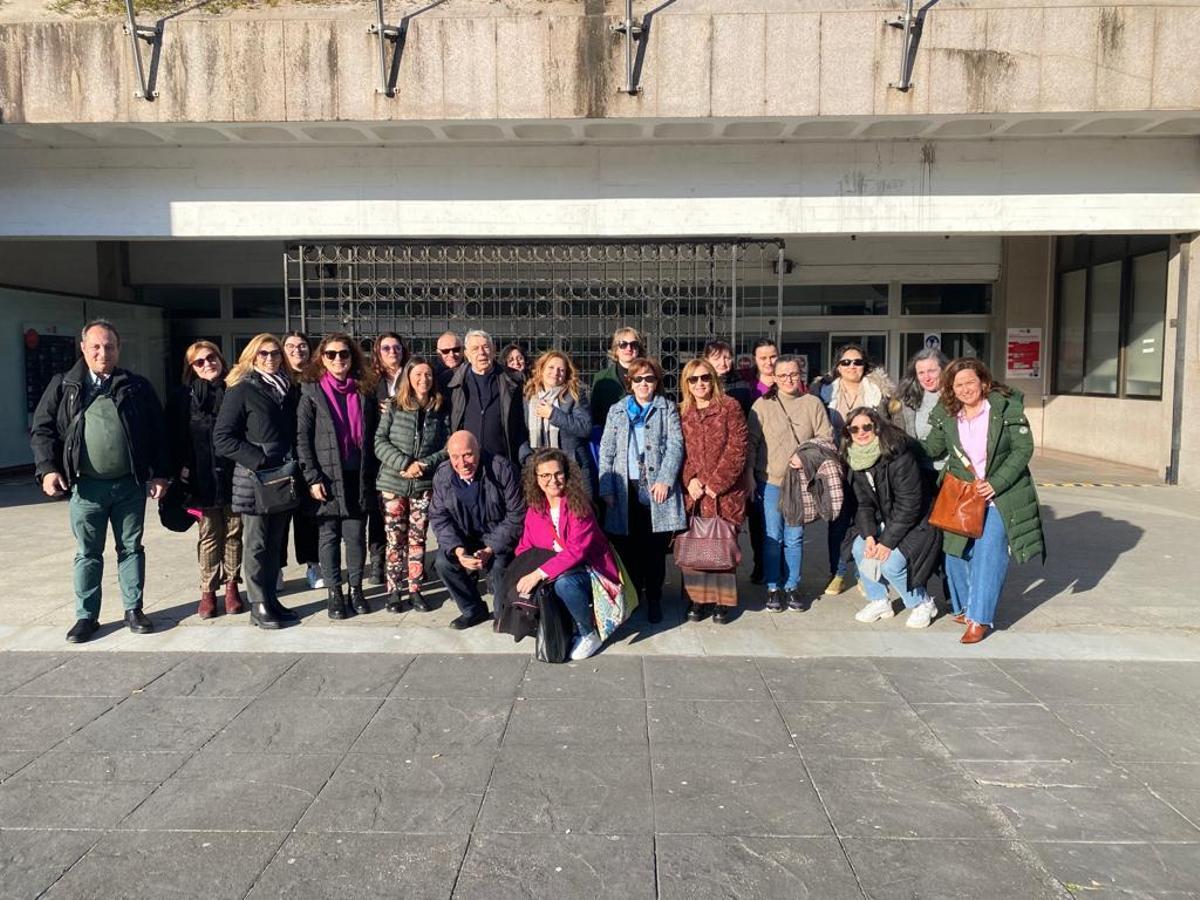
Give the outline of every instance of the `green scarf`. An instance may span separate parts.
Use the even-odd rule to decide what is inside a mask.
[[[847,449],[848,462],[851,468],[856,471],[863,471],[872,467],[879,459],[881,455],[881,446],[877,436],[869,444],[861,445],[851,442]]]

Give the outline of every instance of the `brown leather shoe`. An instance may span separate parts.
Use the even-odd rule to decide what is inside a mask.
[[[217,604],[215,592],[209,591],[204,591],[201,595],[198,606],[197,614],[200,619],[210,619],[220,614]]]
[[[241,613],[245,611],[245,607],[240,597],[236,581],[229,581],[226,586],[224,601],[226,613],[232,615]]]
[[[988,626],[972,622],[968,624],[967,628],[960,640],[962,644],[974,644],[983,640],[992,629]]]
[[[953,616],[953,621],[958,624],[965,625],[967,622],[965,613],[959,613]]]

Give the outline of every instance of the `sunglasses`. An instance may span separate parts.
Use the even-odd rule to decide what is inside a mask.
[[[214,355],[206,355],[208,356],[198,357],[191,362],[191,366],[198,369],[208,365],[215,365],[219,364],[219,358]]]
[[[447,348],[437,348],[437,352],[444,355],[449,354],[460,354],[464,351],[462,346],[455,346]]]
[[[326,360],[332,360],[336,359],[343,360],[349,360],[351,356],[350,350],[324,350],[322,354]]]
[[[385,353],[400,353],[402,350],[401,346],[397,344],[380,345],[380,352]]]
[[[711,382],[711,376],[706,373],[702,374],[690,376],[687,379],[689,384],[706,383],[706,384]]]
[[[858,359],[840,359],[837,365],[844,367],[852,367],[859,368],[865,366],[865,360],[860,358]]]
[[[640,375],[631,377],[630,381],[634,384],[644,383],[653,384],[657,382],[657,376],[653,375]]]
[[[874,433],[875,427],[873,423],[868,423],[863,425],[851,425],[848,429],[851,434],[854,435],[861,433],[866,434]]]
[[[282,356],[282,352],[277,349],[271,350],[259,349],[256,354],[259,359],[264,359],[277,358]]]
[[[618,340],[617,345],[618,349],[633,349],[635,350],[640,349],[640,342],[635,340]]]

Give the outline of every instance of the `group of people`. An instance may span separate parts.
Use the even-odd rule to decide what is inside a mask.
[[[186,349],[181,385],[162,409],[148,380],[119,367],[120,337],[112,323],[96,319],[81,331],[82,360],[48,385],[31,423],[36,477],[48,496],[70,492],[70,521],[78,544],[74,572],[77,620],[67,641],[87,641],[98,628],[105,534],[112,525],[127,627],[140,634],[154,627],[142,610],[145,562],[141,541],[146,497],[181,504],[199,522],[200,618],[244,611],[238,584],[244,580],[252,623],[269,630],[299,621],[279,600],[289,532],[311,588],[324,588],[330,620],[371,612],[363,581],[386,584],[386,611],[427,610],[424,568],[428,530],[437,537],[435,567],[460,613],[450,627],[466,629],[492,618],[478,583],[484,577],[497,604],[512,560],[534,549],[545,559],[515,582],[521,596],[548,584],[576,623],[572,658],[585,659],[601,647],[592,604],[597,591],[635,590],[650,622],[659,622],[671,539],[703,520],[720,520],[734,534],[749,520],[755,584],[764,584],[766,609],[806,611],[811,601],[800,589],[804,527],[820,518],[828,521],[829,581],[825,594],[842,593],[854,567],[866,604],[855,617],[867,623],[894,615],[889,585],[909,609],[908,626],[926,626],[938,613],[927,583],[940,572],[965,643],[976,643],[990,631],[1011,554],[1021,562],[1044,553],[1037,499],[1027,466],[1034,447],[1019,395],[995,381],[981,362],[922,351],[897,389],[857,343],[838,348],[831,371],[806,384],[804,358],[780,354],[772,339],[756,342],[753,373],[735,371],[731,345],[714,340],[679,373],[679,401],[666,395],[663,371],[633,327],[613,334],[608,363],[585,389],[569,353],[551,349],[532,360],[515,344],[497,354],[491,336],[480,330],[440,335],[433,360],[410,356],[402,336],[388,331],[364,347],[349,334],[326,334],[314,348],[304,333],[255,335],[230,368],[216,344],[199,340]],[[680,566],[688,619],[726,623],[738,605],[737,566]],[[928,516],[943,470],[971,482],[988,505],[983,535],[971,540],[933,528]]]

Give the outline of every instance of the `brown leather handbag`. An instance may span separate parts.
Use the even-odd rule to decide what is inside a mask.
[[[738,530],[737,526],[718,517],[706,517],[695,514],[701,501],[696,501],[687,531],[674,538],[674,554],[676,565],[702,572],[720,572],[736,568],[741,563],[741,554],[738,544]]]
[[[972,539],[977,539],[983,535],[987,501],[975,490],[975,481],[966,481],[956,476],[947,468],[928,520],[935,528]],[[970,473],[975,474],[969,461],[958,448],[953,448]]]

